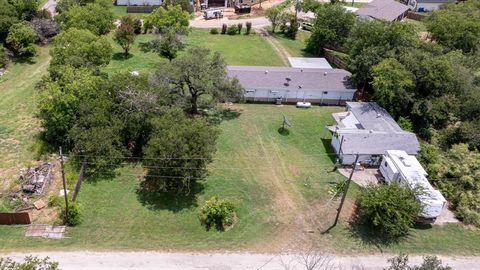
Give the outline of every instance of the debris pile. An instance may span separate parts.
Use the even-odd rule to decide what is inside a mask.
[[[36,167],[31,167],[26,169],[22,169],[20,177],[20,181],[22,186],[22,192],[29,194],[35,194],[39,195],[43,193],[46,187],[51,180],[52,172],[53,165],[49,162],[47,163],[43,163]]]

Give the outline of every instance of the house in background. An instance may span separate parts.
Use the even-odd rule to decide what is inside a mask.
[[[340,69],[330,69],[279,67],[245,66],[227,66],[227,73],[230,78],[237,78],[242,86],[245,90],[244,96],[247,101],[260,102],[281,102],[288,103],[307,102],[319,104],[324,104],[339,105],[352,100],[356,89],[350,80],[351,74],[347,71]]]
[[[163,0],[116,0],[115,3],[116,5],[121,6],[160,6],[163,2]]]
[[[395,120],[391,117],[387,111],[374,102],[347,102],[346,107],[347,111],[332,114],[336,121],[336,125],[327,127],[332,134],[331,144],[338,157],[339,162],[343,165],[353,165],[357,153],[359,156],[358,163],[369,166],[376,166],[380,165],[382,155],[388,150],[401,150],[410,155],[417,155],[420,149],[419,141],[414,133],[402,130]]]
[[[377,19],[375,20],[396,21],[400,21],[405,18],[409,10],[412,9],[411,7],[401,3],[394,0],[373,0],[372,2],[368,3],[360,8],[356,12],[358,18],[363,19],[370,20]]]
[[[422,12],[433,11],[439,9],[442,5],[450,3],[454,3],[457,1],[455,0],[416,0],[416,4],[415,11]]]

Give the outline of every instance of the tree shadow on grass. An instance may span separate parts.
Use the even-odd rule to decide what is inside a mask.
[[[36,62],[33,56],[22,56],[18,57],[14,57],[12,61],[13,63],[24,64],[35,64]]]
[[[347,229],[350,236],[351,237],[361,241],[361,243],[367,246],[373,246],[377,248],[381,253],[386,248],[390,246],[408,238],[408,235],[401,237],[396,238],[386,237],[382,235],[371,227],[367,225],[362,223],[359,218],[357,210],[356,210],[349,222],[349,225]]]
[[[122,52],[121,53],[117,53],[113,54],[113,55],[112,59],[118,61],[124,61],[129,59],[133,57],[133,54],[124,55],[126,54]]]
[[[280,135],[284,136],[288,136],[290,134],[290,130],[286,128],[282,127],[281,127],[277,130]]]
[[[148,188],[143,181],[137,189],[137,197],[140,203],[148,208],[152,210],[168,210],[174,212],[178,212],[184,209],[198,206],[197,201],[197,196],[203,192],[204,186],[202,183],[196,183],[192,189],[188,194],[180,194],[167,192],[151,191]]]
[[[236,119],[240,117],[241,113],[235,110],[233,110],[229,108],[226,109],[222,109],[216,110],[215,109],[213,113],[207,113],[208,117],[208,121],[213,124],[217,125],[224,121],[228,121]]]
[[[326,139],[322,138],[321,140],[324,147],[326,151],[326,155],[327,153],[329,157],[332,162],[332,163],[336,163],[336,161],[337,157],[333,147],[332,147],[331,143],[331,139]]]

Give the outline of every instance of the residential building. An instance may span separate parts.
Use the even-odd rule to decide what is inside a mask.
[[[228,77],[237,78],[245,90],[245,97],[247,101],[260,102],[281,102],[286,103],[307,102],[319,104],[326,104],[339,105],[352,100],[356,90],[350,79],[351,74],[347,71],[340,69],[330,69],[279,67],[245,66],[227,66]]]
[[[346,102],[346,111],[332,114],[336,121],[336,125],[327,127],[332,134],[331,144],[337,155],[339,162],[344,165],[353,165],[357,153],[359,156],[358,162],[363,165],[374,166],[380,165],[382,155],[388,150],[400,150],[404,151],[410,155],[417,155],[420,147],[417,137],[414,133],[403,130],[390,115],[387,111],[374,102]]]
[[[406,17],[407,12],[412,8],[394,0],[373,0],[372,2],[368,3],[360,8],[356,12],[357,16],[361,19],[371,20],[376,19],[376,20],[393,21],[400,21]]]

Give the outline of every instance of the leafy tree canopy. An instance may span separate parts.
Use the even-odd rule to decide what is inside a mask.
[[[124,50],[125,55],[128,55],[130,50],[131,45],[133,44],[136,37],[134,26],[134,21],[132,17],[130,16],[125,16],[121,18],[119,26],[115,32],[114,37],[114,39]]]
[[[72,7],[64,14],[64,18],[62,26],[62,29],[67,29],[71,28],[84,29],[88,30],[97,35],[102,35],[106,34],[114,28],[113,21],[113,13],[107,8],[99,4],[95,3],[89,3],[84,6],[76,5]]]
[[[165,7],[161,6],[154,11],[146,18],[147,24],[157,27],[161,33],[167,31],[172,30],[178,33],[187,33],[188,28],[189,24],[189,12],[183,11],[181,5],[168,5]]]
[[[21,22],[15,24],[11,26],[7,37],[6,42],[8,46],[13,52],[17,56],[27,55],[28,56],[34,55],[36,50],[33,44],[37,36],[35,32],[30,25],[26,22]]]
[[[49,53],[52,55],[51,68],[58,65],[70,65],[74,67],[96,67],[108,64],[111,58],[112,50],[110,43],[106,37],[98,37],[87,30],[83,30],[74,28],[70,28],[56,36],[54,42],[54,46]]]

